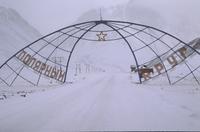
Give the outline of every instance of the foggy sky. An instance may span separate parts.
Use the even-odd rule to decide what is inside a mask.
[[[62,27],[71,24],[78,19],[79,16],[85,12],[91,9],[99,8],[102,6],[106,7],[119,4],[125,2],[129,1],[127,0],[0,0],[0,5],[13,8],[19,12],[30,24],[34,26],[43,34],[45,34]]]
[[[58,29],[69,25],[73,23],[85,12],[92,9],[99,9],[102,7],[110,7],[125,3],[127,3],[129,0],[4,0],[0,0],[0,5],[2,5],[8,7],[13,8],[19,12],[28,22],[39,30],[42,34],[46,34]],[[144,0],[130,0],[131,1],[136,1],[141,3],[142,5],[154,8],[160,12],[160,14],[165,13],[165,14],[169,12],[170,10],[169,15],[173,15],[173,11],[182,15],[191,11],[193,16],[197,16],[198,17],[200,21],[199,9],[200,1],[198,0]]]

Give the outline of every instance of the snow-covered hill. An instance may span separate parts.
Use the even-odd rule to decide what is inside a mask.
[[[101,43],[80,43],[73,55],[72,59],[74,63],[83,63],[112,68],[109,72],[86,75],[82,74],[71,84],[65,84],[61,86],[32,87],[24,86],[8,88],[8,87],[0,88],[0,131],[5,132],[33,132],[37,131],[45,132],[78,131],[82,130],[91,131],[100,131],[149,130],[186,130],[200,130],[200,108],[199,104],[200,94],[199,86],[185,85],[170,86],[158,81],[158,85],[152,84],[146,84],[142,85],[134,84],[134,76],[127,72],[132,61],[132,57],[123,44],[105,42]],[[0,47],[1,61],[4,61],[15,52],[40,37],[40,33],[31,26],[14,10],[0,7]],[[123,5],[109,9],[105,9],[107,13],[104,12],[104,16],[110,16],[119,20],[126,19],[130,21],[142,23],[153,26],[164,28],[162,25],[167,23],[163,17],[157,12],[151,9],[141,7],[130,2],[126,5]],[[81,17],[79,21],[87,21],[98,13],[98,10],[90,11]]]
[[[0,54],[1,58],[0,64],[1,64],[12,55],[16,52],[22,48],[26,45],[32,42],[37,39],[41,36],[39,32],[22,18],[19,13],[18,14],[15,10],[3,7],[0,6]]]

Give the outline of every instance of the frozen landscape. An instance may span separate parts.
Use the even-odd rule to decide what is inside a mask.
[[[158,9],[151,9],[155,5],[144,6],[138,1],[131,1],[117,6],[102,8],[104,17],[116,20],[122,19],[125,21],[143,23],[172,33],[190,45],[188,46],[167,34],[148,27],[144,29],[137,25],[127,25],[128,23],[121,25],[117,22],[109,22],[100,24],[93,28],[93,24],[98,24],[100,21],[80,24],[64,29],[58,31],[37,41],[17,54],[19,50],[43,36],[39,31],[29,24],[16,10],[4,7],[0,7],[0,66],[3,65],[0,69],[0,132],[56,132],[79,131],[136,131],[140,130],[147,131],[163,130],[170,131],[200,131],[200,85],[198,84],[200,80],[199,56],[200,46],[200,31],[193,26],[200,27],[197,22],[186,21],[191,24],[188,28],[187,23],[182,22],[188,17],[182,16],[180,20],[172,23],[168,13],[161,15]],[[149,80],[138,77],[140,68],[136,67],[136,72],[131,71],[130,66],[135,64],[138,58],[139,65],[145,64],[155,70]],[[93,9],[82,14],[76,21],[76,23],[99,19],[99,10]],[[137,59],[133,60],[133,56],[130,51],[127,44],[123,39],[127,39],[133,43],[137,42],[141,45],[131,45],[136,54]],[[30,59],[25,62],[23,56],[29,56],[37,58],[35,62],[31,65]],[[138,41],[129,39],[130,33],[124,31],[132,32],[134,37],[142,38],[144,40]],[[46,74],[47,70],[50,66],[59,72],[55,72],[51,71],[51,74]],[[61,74],[67,66],[68,74],[65,79]],[[79,44],[72,55],[73,44]],[[38,62],[42,63],[40,69],[34,67]],[[162,64],[160,69],[156,65],[161,59]],[[169,42],[174,43],[167,47],[164,44]],[[137,52],[146,47],[152,50],[146,50]],[[185,47],[186,53],[179,50]],[[159,38],[151,38],[152,34]],[[72,56],[69,65],[68,64],[70,56]],[[155,42],[159,41],[157,45],[153,45]],[[181,81],[174,85],[168,83],[175,83]],[[115,33],[112,28],[117,29]],[[184,15],[189,16],[189,12]],[[129,28],[139,28],[133,30]],[[150,36],[147,40],[146,35]],[[179,45],[172,48],[175,44]],[[123,34],[124,38],[119,35]],[[139,84],[141,80],[143,84]]]
[[[51,132],[77,131],[84,130],[88,131],[95,130],[99,130],[103,131],[108,130],[183,130],[187,131],[190,130],[200,130],[200,106],[198,101],[200,98],[200,93],[199,86],[176,86],[154,85],[138,85],[131,83],[130,74],[117,73],[103,74],[96,75],[91,75],[86,78],[82,78],[77,82],[73,84],[56,87],[54,87],[50,90],[46,91],[47,87],[43,92],[37,92],[30,94],[28,94],[26,98],[20,97],[13,97],[0,103],[1,112],[0,113],[0,131],[5,132],[27,132],[25,131],[33,132],[37,131],[46,132],[46,131]]]

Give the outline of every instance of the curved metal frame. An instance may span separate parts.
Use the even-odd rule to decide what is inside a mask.
[[[143,48],[147,47],[153,52],[163,65],[169,84],[172,84],[170,78],[168,74],[169,68],[168,71],[160,55],[159,56],[156,52],[150,45],[156,42],[159,41],[161,42],[170,48],[170,52],[171,51],[174,53],[181,59],[181,64],[183,61],[188,68],[191,72],[186,76],[187,78],[191,73],[199,85],[200,83],[194,74],[194,71],[197,69],[193,70],[192,70],[185,60],[188,58],[182,59],[180,55],[178,55],[176,51],[171,47],[167,44],[161,40],[161,38],[167,35],[176,40],[180,42],[176,45],[179,45],[180,43],[187,47],[191,49],[200,56],[200,52],[188,44],[184,42],[176,37],[166,32],[156,28],[149,26],[146,25],[129,22],[120,21],[106,20],[102,20],[98,21],[90,21],[77,24],[62,28],[43,37],[26,46],[12,56],[4,63],[0,66],[0,70],[4,66],[8,66],[16,75],[14,79],[12,80],[11,84],[8,84],[5,80],[0,77],[0,80],[7,85],[11,86],[19,76],[28,82],[36,86],[39,85],[40,79],[43,73],[39,73],[39,76],[37,80],[37,84],[35,84],[25,78],[21,77],[20,74],[25,66],[25,65],[20,66],[20,68],[19,72],[16,72],[13,68],[8,65],[8,63],[12,58],[16,58],[17,55],[22,51],[26,49],[29,49],[34,52],[33,56],[38,55],[45,59],[44,65],[45,64],[49,61],[53,63],[55,63],[50,60],[50,58],[54,52],[58,49],[62,50],[69,53],[69,56],[67,60],[67,64],[66,65],[62,65],[62,67],[66,67],[65,75],[63,84],[67,81],[68,72],[71,58],[80,40],[94,41],[98,41],[96,40],[91,40],[83,37],[89,32],[100,32],[92,29],[101,24],[103,24],[110,28],[112,30],[106,30],[102,32],[116,32],[121,38],[115,39],[105,40],[108,41],[120,40],[121,39],[125,41],[129,48],[133,56],[134,60],[136,64],[136,68],[139,69],[140,65],[135,54],[136,50],[133,50],[132,46],[131,45],[127,39],[129,37],[133,37],[135,38],[145,45]],[[145,33],[156,39],[155,42],[154,41],[150,44],[148,44],[139,38],[135,36],[136,34],[141,32]],[[72,49],[69,51],[60,47],[64,42],[70,38],[70,37],[78,39],[76,41],[73,45]],[[38,53],[43,49],[47,47],[48,45],[52,45],[55,49],[46,57],[42,56],[42,55]],[[29,47],[40,41],[43,41],[47,43],[43,46],[37,51]],[[143,31],[147,29],[152,29],[159,32],[163,34],[163,35],[158,38],[151,34],[146,33],[147,32]],[[135,26],[143,27],[143,29],[142,30],[138,29],[133,29],[136,30],[138,31],[134,34],[129,32],[130,31],[125,30],[125,28],[132,28],[133,24]],[[53,42],[59,38],[63,36],[64,35],[68,36],[58,45],[57,46],[52,43]],[[52,35],[57,34],[55,33],[60,33],[62,34],[50,41],[47,41],[46,38]],[[75,34],[81,32],[79,31],[84,31],[80,37],[73,36],[75,35]],[[129,34],[128,36],[124,36],[120,31],[120,30],[125,32]],[[140,84],[143,82],[140,77],[139,73],[138,71],[138,76]],[[63,32],[63,30],[68,29],[70,28],[74,28],[73,29],[67,32]],[[77,29],[79,30],[73,33],[73,34],[68,34],[71,32],[75,30]],[[185,78],[186,77],[179,79],[181,80]],[[118,25],[122,26],[124,27],[118,27],[120,26]],[[56,65],[60,65],[62,64],[58,64]],[[192,54],[188,55],[191,56]]]
[[[133,56],[136,64],[136,68],[139,69],[139,66],[138,61],[134,52],[130,44],[126,38],[117,30],[113,27],[106,23],[104,24],[111,28],[119,34],[124,40],[127,44],[132,53]],[[138,71],[138,75],[140,83],[141,85],[142,82],[141,78]]]
[[[165,69],[165,72],[167,75],[168,80],[170,84],[172,84],[169,77],[168,72],[170,70],[167,70],[165,65],[164,64],[164,63],[160,57],[149,45],[153,44],[155,42],[150,43],[152,44],[147,44],[140,39],[138,38],[133,34],[123,29],[122,28],[123,31],[128,33],[140,41],[144,44],[147,45],[143,47],[139,49],[139,50],[146,47],[146,46],[149,47],[156,55],[158,59],[159,57],[159,59],[163,65]],[[183,60],[185,59],[182,59],[180,55],[178,55],[176,51],[167,44],[161,40],[160,39],[166,35],[167,34],[162,35],[161,37],[157,39],[158,38],[148,33],[144,32],[144,33],[149,35],[156,39],[155,41],[159,40],[178,56],[182,61],[183,62],[184,62],[186,66],[187,66],[190,71],[192,71],[188,64],[186,64],[188,63]],[[200,85],[200,83],[196,77],[195,76],[193,72],[191,72],[197,83]],[[118,28],[120,27],[114,26]],[[176,83],[175,81],[174,85]]]

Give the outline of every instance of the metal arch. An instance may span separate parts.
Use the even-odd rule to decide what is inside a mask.
[[[19,51],[17,52],[12,56],[4,63],[0,66],[0,70],[2,68],[4,64],[5,64],[21,51],[37,42],[43,39],[44,39],[49,36],[61,31],[62,30],[73,27],[80,25],[86,24],[89,23],[99,23],[97,24],[109,22],[119,23],[123,23],[135,25],[149,28],[153,29],[168,35],[173,38],[179,41],[185,45],[189,47],[194,50],[194,51],[200,55],[200,52],[199,52],[195,49],[178,38],[174,36],[173,35],[161,30],[154,27],[149,26],[141,24],[129,22],[120,21],[108,20],[102,20],[100,21],[90,21],[84,22],[77,24],[76,24],[62,28],[47,35],[42,37],[28,45],[23,48]]]
[[[137,59],[137,58],[131,46],[130,45],[130,44],[126,38],[117,30],[113,27],[110,25],[106,23],[108,22],[104,23],[106,25],[116,31],[124,40],[128,45],[130,50],[131,50],[133,56],[135,60],[137,69],[139,69],[139,65]],[[142,83],[142,82],[141,78],[139,74],[139,73],[138,71],[138,76],[140,83],[141,85]]]
[[[0,70],[4,65],[8,65],[8,62],[23,50],[27,48],[30,48],[30,46],[42,40],[45,40],[45,38],[55,34],[57,33],[61,33],[62,31],[63,30],[74,27],[74,28],[78,28],[75,26],[82,26],[80,25],[95,23],[95,26],[91,27],[90,29],[86,30],[86,32],[82,34],[80,38],[79,37],[75,44],[74,45],[71,52],[70,51],[70,56],[68,58],[66,69],[65,78],[64,82],[66,82],[66,78],[68,73],[69,64],[74,50],[79,41],[83,39],[84,35],[89,32],[93,28],[100,24],[104,24],[111,28],[119,34],[128,45],[131,50],[131,51],[133,54],[134,58],[136,62],[137,68],[139,67],[137,59],[133,50],[126,38],[117,30],[122,29],[124,28],[122,28],[116,29],[112,26],[107,23],[111,23],[116,24],[122,23],[126,24],[135,25],[143,27],[150,29],[154,29],[154,30],[167,35],[177,40],[181,43],[189,48],[190,48],[196,53],[199,55],[200,55],[200,52],[198,51],[194,48],[188,44],[184,42],[176,37],[166,32],[156,28],[150,26],[134,23],[121,21],[105,20],[101,20],[99,21],[90,21],[77,24],[76,24],[66,27],[63,28],[49,34],[45,36],[44,36],[30,44],[26,46],[17,52],[7,60],[0,66]],[[193,73],[195,71],[193,71],[190,69],[189,69],[195,78],[196,80],[196,78]],[[0,80],[5,83],[7,84],[1,77]],[[18,74],[20,74],[20,72],[15,74],[17,74],[17,76],[22,77]],[[142,83],[141,79],[139,78],[140,79],[140,83]],[[12,81],[12,82],[13,83],[15,80]],[[166,44],[167,46],[169,45],[167,44]],[[56,45],[55,47],[57,48]],[[62,35],[64,35],[63,33]],[[50,44],[49,42],[48,44]],[[32,83],[31,81],[30,83]],[[173,49],[172,50],[173,52]]]
[[[195,49],[189,45],[173,35],[168,33],[164,31],[151,26],[146,26],[148,25],[141,24],[130,22],[121,21],[107,20],[102,20],[98,21],[90,21],[84,22],[77,24],[76,24],[62,28],[47,35],[42,37],[39,39],[28,45],[22,49],[18,52],[16,53],[11,57],[3,64],[1,65],[0,69],[1,69],[3,65],[11,59],[12,59],[12,57],[16,55],[22,50],[41,40],[51,35],[61,31],[62,30],[73,27],[80,25],[86,24],[89,23],[96,23],[98,24],[110,22],[117,23],[123,23],[128,24],[135,25],[148,28],[153,29],[159,32],[161,32],[167,35],[168,35],[173,38],[179,41],[185,45],[192,49],[197,53],[200,55],[200,52]]]
[[[147,46],[145,47],[148,47],[159,59],[163,65],[165,70],[165,72],[167,75],[168,80],[170,85],[171,85],[171,81],[168,74],[166,67],[164,64],[164,63],[158,54],[147,44],[139,38],[134,35],[131,33],[123,29],[122,28],[123,31],[128,33],[132,35],[134,37],[145,45]],[[158,37],[156,41],[153,42],[155,42],[159,40]],[[117,27],[116,25],[115,27]],[[163,37],[163,36],[162,35],[162,37]]]
[[[89,32],[89,31],[101,23],[96,23],[95,21],[95,25],[90,28],[81,35],[80,37],[75,43],[72,49],[68,58],[66,69],[65,77],[64,82],[66,82],[67,77],[68,73],[69,65],[71,58],[75,48],[80,40],[81,40],[82,37],[85,37],[83,36]]]

